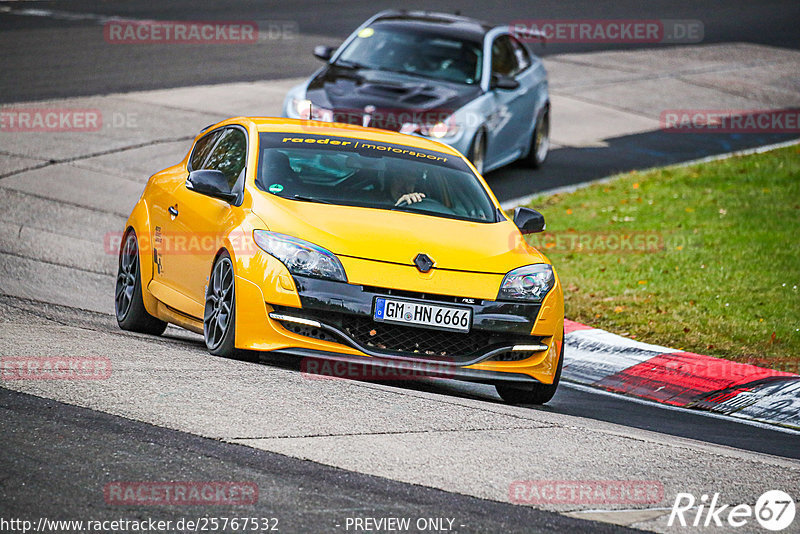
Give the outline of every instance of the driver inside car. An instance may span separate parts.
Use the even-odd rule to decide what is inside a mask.
[[[387,189],[389,197],[393,201],[395,206],[411,205],[420,202],[426,198],[426,194],[416,191],[417,176],[407,168],[404,169],[402,165],[394,164],[387,175]]]

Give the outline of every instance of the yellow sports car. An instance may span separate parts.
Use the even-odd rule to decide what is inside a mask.
[[[515,403],[545,403],[554,395],[562,369],[564,312],[562,286],[548,259],[525,242],[523,234],[544,230],[544,217],[533,209],[517,208],[511,221],[474,167],[458,151],[435,141],[378,129],[286,119],[238,117],[203,129],[183,161],[152,176],[127,222],[121,243],[115,299],[117,320],[122,329],[161,335],[168,322],[202,334],[210,353],[223,356],[257,355],[258,351],[383,368],[424,368],[427,375],[494,384],[504,401]]]

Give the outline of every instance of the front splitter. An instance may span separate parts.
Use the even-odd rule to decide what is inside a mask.
[[[269,354],[293,356],[311,360],[321,360],[332,363],[332,365],[322,366],[305,362],[301,363],[301,370],[308,373],[347,379],[380,381],[385,380],[414,380],[424,378],[443,378],[488,384],[511,383],[523,389],[542,383],[527,374],[472,369],[433,362],[418,362],[413,360],[387,359],[352,355],[302,348],[288,348],[268,352]]]

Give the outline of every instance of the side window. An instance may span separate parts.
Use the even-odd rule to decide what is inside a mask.
[[[195,145],[190,161],[190,170],[197,170],[202,169],[202,165],[210,151],[214,146],[215,142],[223,131],[219,130],[210,133],[200,139]]]
[[[203,169],[212,169],[221,171],[227,177],[229,185],[232,189],[245,166],[247,153],[247,142],[245,134],[241,130],[234,128],[227,128],[223,133],[215,147],[205,163]]]
[[[497,38],[492,45],[492,74],[496,74],[506,76],[512,76],[519,71],[517,60],[509,36],[504,35]]]
[[[531,61],[530,54],[524,45],[514,38],[510,38],[510,42],[518,65],[518,72],[523,70],[527,68],[531,65]]]

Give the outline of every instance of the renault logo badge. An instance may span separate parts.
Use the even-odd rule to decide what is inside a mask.
[[[414,260],[415,265],[420,272],[425,273],[429,272],[434,265],[435,262],[428,256],[423,253],[419,253]]]

